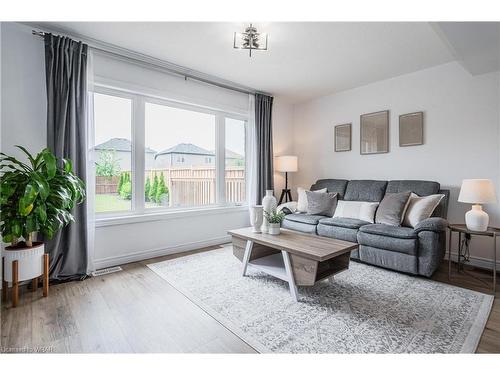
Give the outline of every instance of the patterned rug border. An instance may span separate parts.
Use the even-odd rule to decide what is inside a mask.
[[[239,327],[235,326],[232,322],[203,302],[186,290],[178,286],[158,269],[160,264],[178,260],[179,258],[147,264],[147,267],[178,291],[222,325],[255,350],[260,354],[273,353],[258,341],[247,336]],[[462,346],[460,353],[475,353],[489,317],[494,300],[494,296],[484,293],[474,291],[477,293],[482,294],[486,297],[482,303],[473,325]],[[428,282],[443,284],[451,288],[471,291],[468,289],[429,279]],[[231,245],[224,245],[219,249],[210,250],[210,252],[222,251]],[[198,253],[185,256],[184,258],[195,257]]]

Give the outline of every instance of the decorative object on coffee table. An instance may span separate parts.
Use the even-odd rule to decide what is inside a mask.
[[[496,228],[490,227],[483,231],[473,231],[467,228],[467,226],[463,224],[449,224],[450,233],[449,231],[448,252],[448,279],[451,279],[451,256],[452,236],[453,232],[458,232],[457,266],[458,272],[462,271],[461,270],[462,259],[468,262],[469,246],[468,236],[469,240],[471,236],[481,236],[492,237],[493,241],[492,245],[493,257],[493,296],[496,292],[496,258],[497,260],[496,251],[497,253],[496,244],[496,239],[500,234],[500,228]],[[466,237],[465,248],[462,252],[462,234]]]
[[[482,208],[481,204],[497,203],[494,185],[490,179],[466,179],[463,180],[458,200],[459,202],[472,203],[472,209],[465,214],[465,219],[466,225],[469,230],[478,232],[487,230],[489,222],[489,216]]]
[[[352,123],[337,125],[334,128],[334,151],[339,152],[350,151],[352,146]]]
[[[275,211],[277,207],[277,203],[276,199],[273,194],[273,190],[266,190],[266,194],[262,201],[263,211],[268,212]],[[263,222],[261,228],[261,232],[264,233],[268,233],[269,228],[269,224],[265,216],[263,218]]]
[[[298,160],[297,156],[287,155],[285,156],[281,156],[276,158],[276,170],[280,172],[285,172],[285,189],[283,189],[278,204],[282,203],[284,198],[284,202],[292,201],[291,191],[288,187],[288,172],[298,172]]]
[[[389,152],[389,110],[360,115],[360,154],[370,154],[385,153]]]
[[[423,145],[423,112],[415,112],[413,113],[404,114],[399,116],[399,146],[403,147],[408,146]]]
[[[275,210],[269,212],[265,211],[264,212],[264,216],[267,220],[269,224],[269,234],[274,235],[278,235],[280,234],[280,230],[281,224],[285,217],[285,213],[281,212],[282,211],[278,212]]]
[[[243,228],[227,232],[232,236],[233,250],[234,255],[243,262],[243,276],[246,275],[247,267],[253,267],[272,276],[288,282],[291,294],[294,300],[298,301],[297,286],[311,286],[319,281],[330,277],[349,268],[350,251],[358,249],[358,244],[330,238],[312,236],[289,230],[283,230],[280,236],[274,236],[253,233],[251,228]]]
[[[51,151],[47,148],[36,155],[31,155],[24,147],[16,146],[25,154],[29,162],[25,163],[13,157],[0,153],[0,170],[2,174],[1,190],[2,194],[0,202],[2,207],[0,231],[3,241],[12,243],[3,252],[4,277],[3,282],[3,297],[6,297],[8,282],[12,282],[12,293],[13,307],[17,306],[19,282],[32,279],[34,288],[38,285],[37,278],[44,272],[44,296],[48,295],[48,281],[49,257],[44,252],[44,244],[40,242],[34,242],[34,233],[42,233],[45,239],[50,239],[59,230],[74,220],[71,210],[85,199],[85,187],[83,182],[73,173],[71,161],[62,158],[60,165]]]
[[[250,208],[250,223],[252,226],[254,234],[255,233],[261,233],[261,228],[263,221],[263,206],[261,205],[252,205]]]

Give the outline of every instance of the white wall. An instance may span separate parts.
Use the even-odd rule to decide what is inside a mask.
[[[496,182],[498,195],[500,185],[499,142],[499,73],[472,76],[456,62],[443,65],[320,98],[294,107],[293,130],[293,152],[299,156],[299,171],[294,177],[294,186],[308,187],[319,178],[372,179],[422,179],[439,181],[444,188],[452,189],[448,215],[450,222],[464,223],[464,213],[469,209],[469,205],[456,203],[462,179],[467,178],[489,178]],[[370,155],[360,155],[359,144],[359,115],[386,109],[390,110],[390,152],[386,154]],[[424,146],[398,147],[398,115],[416,111],[424,111]],[[335,153],[333,149],[333,125],[352,122],[352,151]],[[473,240],[471,254],[477,257],[492,258],[490,241]],[[489,212],[492,225],[500,226],[500,205],[488,205],[484,208]]]
[[[2,30],[1,37],[2,60],[1,67],[1,100],[2,108],[1,121],[2,127],[1,132],[2,136],[1,143],[2,152],[19,156],[24,155],[19,151],[13,145],[23,145],[31,152],[37,152],[46,147],[46,97],[45,86],[44,45],[41,39],[31,35],[31,28],[13,23],[2,22],[1,26]]]

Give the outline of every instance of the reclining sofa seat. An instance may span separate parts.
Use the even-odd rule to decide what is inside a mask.
[[[298,213],[287,215],[283,223],[283,227],[294,230],[359,243],[359,249],[351,253],[351,258],[367,263],[403,272],[430,277],[438,267],[444,256],[445,250],[447,221],[446,219],[449,191],[440,189],[439,183],[431,181],[407,180],[382,181],[374,180],[358,180],[322,179],[311,186],[311,190],[326,188],[330,192],[337,192],[340,200],[357,201],[380,202],[386,193],[392,193],[410,191],[422,196],[440,193],[446,195],[433,213],[432,217],[423,221],[413,228],[370,223],[362,220],[346,218],[334,218]]]

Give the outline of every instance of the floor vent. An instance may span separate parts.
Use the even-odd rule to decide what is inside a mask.
[[[114,266],[116,267],[111,267],[98,270],[92,272],[92,276],[97,277],[97,276],[101,276],[112,273],[122,271],[122,268],[119,266]]]

